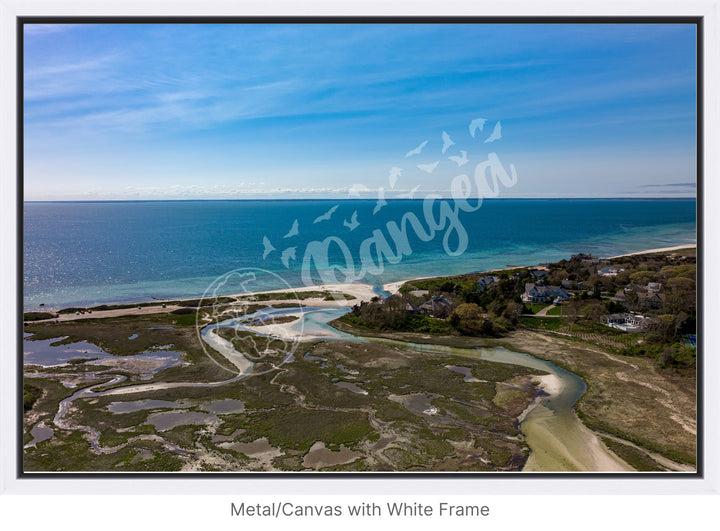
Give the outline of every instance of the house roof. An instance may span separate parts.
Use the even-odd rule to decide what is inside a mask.
[[[631,283],[627,285],[626,285],[624,289],[624,291],[643,291],[646,289],[642,287],[635,283]]]
[[[447,308],[454,306],[452,302],[441,296],[435,296],[419,306],[419,309],[430,310],[434,310],[442,307]]]
[[[529,293],[528,294],[534,290],[538,295],[547,296],[554,296],[569,297],[569,293],[563,288],[559,286],[547,286],[542,284],[530,283],[525,283],[525,293]]]

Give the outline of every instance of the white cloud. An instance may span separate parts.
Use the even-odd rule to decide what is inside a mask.
[[[65,32],[76,29],[80,27],[88,27],[94,24],[50,24],[30,23],[26,23],[23,25],[24,35],[29,36],[51,34]]]

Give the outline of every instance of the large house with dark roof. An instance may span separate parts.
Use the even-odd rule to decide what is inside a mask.
[[[549,269],[546,267],[537,266],[539,267],[536,267],[530,268],[526,271],[528,271],[530,275],[534,278],[541,278],[549,274]]]
[[[500,279],[499,277],[491,275],[486,275],[477,280],[477,293],[481,293],[490,288],[493,284],[497,283]]]
[[[568,301],[570,297],[569,293],[563,288],[559,286],[546,286],[542,284],[532,283],[525,283],[525,291],[521,297],[522,302],[539,303],[548,303],[553,302],[557,304]]]
[[[663,300],[661,296],[657,293],[640,293],[638,299],[639,304],[645,307],[656,309],[661,308],[663,304]]]
[[[449,314],[454,305],[453,302],[442,296],[434,296],[418,307],[418,311],[428,314],[435,317],[443,317]]]

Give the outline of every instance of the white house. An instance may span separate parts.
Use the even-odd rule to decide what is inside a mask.
[[[621,314],[613,314],[601,316],[601,323],[606,326],[630,332],[641,332],[646,329],[651,319],[651,318],[645,316],[626,313]]]

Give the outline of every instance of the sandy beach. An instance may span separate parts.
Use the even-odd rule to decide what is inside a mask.
[[[538,385],[538,388],[549,396],[558,396],[564,388],[564,385],[561,378],[553,374],[546,374],[533,376],[532,381]],[[518,422],[522,423],[530,411],[537,406],[540,401],[545,397],[538,395],[518,417]]]
[[[401,286],[406,283],[416,281],[423,280],[431,278],[436,278],[434,277],[417,277],[413,278],[390,283],[384,284],[383,287],[384,291],[385,291],[391,295],[397,294]]]
[[[230,295],[232,297],[243,297],[272,294],[277,293],[287,293],[291,291],[297,293],[318,291],[327,292],[340,292],[355,297],[355,300],[359,300],[368,301],[378,295],[374,291],[372,285],[361,283],[349,283],[345,284],[327,284],[297,287],[286,289],[281,289],[265,291],[245,293]],[[333,301],[324,301],[327,305],[331,305]],[[344,301],[335,301],[341,303]],[[347,302],[353,302],[352,300]]]
[[[686,244],[686,245],[646,250],[609,257],[606,259],[611,259],[624,257],[654,253],[667,252],[676,251],[684,249],[696,249],[698,244]]]
[[[622,472],[634,469],[609,449],[596,434],[579,420],[574,410],[558,413],[544,402],[550,397],[558,397],[565,389],[565,382],[554,373],[533,377],[542,392],[517,418],[522,424],[522,430],[533,449],[523,472],[558,471],[589,471]],[[269,306],[293,302],[293,298],[280,297],[273,299],[272,294],[323,292],[322,295],[297,300],[301,307],[296,310],[299,318],[303,312],[328,312],[338,314],[333,308],[352,306],[379,296],[376,288],[368,284],[356,283],[352,284],[319,285],[228,295],[238,305],[253,305],[260,304]],[[280,321],[246,326],[246,330],[295,342],[329,339],[343,339],[343,337],[315,326],[305,329],[296,321],[284,322]],[[146,306],[94,311],[90,314],[61,314],[60,321],[165,313],[188,306],[183,304],[195,299],[167,301],[164,305]],[[204,336],[208,344],[231,362],[241,375],[248,374],[254,364],[234,349],[230,343],[213,332]],[[106,394],[125,394],[199,385],[200,384],[173,383],[143,384],[110,390]],[[435,277],[417,277],[384,284],[382,289],[391,294],[397,293],[403,284]],[[697,247],[693,244],[688,245],[640,251],[619,256],[629,256],[660,252],[668,252]],[[520,352],[532,352],[532,348],[524,348],[531,338],[523,336],[514,347]],[[353,297],[325,300],[325,294],[335,292]],[[667,460],[666,469],[685,470],[682,466]],[[268,300],[254,301],[252,296],[262,295]]]
[[[323,285],[301,287],[296,288],[244,293],[227,296],[236,298],[281,293],[287,293],[291,291],[298,293],[314,291],[335,292],[343,293],[355,297],[351,299],[326,300],[322,298],[310,298],[299,301],[302,306],[307,307],[332,306],[353,306],[364,301],[369,301],[378,294],[370,284],[351,284]],[[185,300],[197,300],[195,299],[181,299],[168,302],[164,308],[161,304],[156,305],[105,310],[95,310],[91,313],[74,314],[59,314],[59,318],[53,318],[48,320],[56,320],[61,322],[68,321],[128,316],[146,315],[160,313],[171,312],[183,307],[181,303]],[[279,299],[277,300],[264,300],[261,304],[270,305],[277,303],[287,303],[288,299]],[[399,283],[401,286],[406,280]]]
[[[305,286],[288,289],[282,289],[234,294],[227,297],[241,298],[278,293],[286,293],[290,291],[300,293],[316,291],[344,293],[355,298],[352,299],[340,299],[327,301],[323,298],[310,298],[299,301],[303,307],[336,306],[343,306],[350,307],[360,303],[369,301],[378,295],[371,284],[359,283],[349,283],[347,284],[336,284]],[[183,300],[195,300],[193,299],[170,300],[164,308],[160,305],[93,311],[93,313],[75,314],[60,314],[58,321],[67,321],[151,314],[168,312],[181,308]],[[610,259],[661,252],[668,252],[691,248],[696,249],[698,244],[687,244],[685,245],[645,250],[604,258]],[[414,277],[409,279],[383,284],[383,290],[391,295],[397,294],[401,286],[408,282],[423,280],[437,277]],[[270,305],[280,303],[287,303],[288,299],[279,299],[277,300],[263,300],[263,304]],[[534,267],[534,265],[518,265],[511,268],[492,269],[485,272],[489,273],[501,271],[518,267]]]

